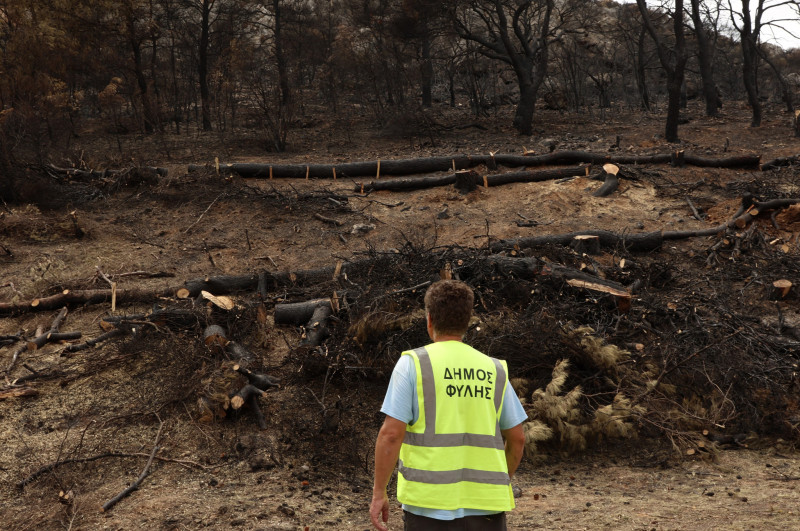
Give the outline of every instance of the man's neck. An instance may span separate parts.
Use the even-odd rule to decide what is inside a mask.
[[[461,342],[462,340],[462,336],[446,335],[436,335],[433,339],[434,342],[455,341]]]

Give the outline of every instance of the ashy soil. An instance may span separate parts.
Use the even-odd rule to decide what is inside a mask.
[[[679,145],[664,143],[662,115],[577,116],[544,111],[538,115],[540,136],[523,139],[512,132],[508,115],[485,119],[486,129],[456,129],[390,140],[367,126],[338,131],[338,124],[322,122],[294,133],[289,154],[265,155],[257,139],[206,135],[108,138],[88,135],[73,152],[98,170],[120,161],[118,148],[136,153],[136,162],[167,167],[170,173],[156,184],[117,188],[113,183],[31,184],[30,202],[0,209],[0,302],[25,301],[66,289],[107,288],[97,269],[117,280],[119,288],[167,288],[195,278],[260,271],[283,272],[325,267],[371,254],[440,246],[483,247],[493,240],[595,229],[626,233],[704,229],[732,218],[743,194],[800,197],[800,175],[794,167],[776,172],[657,166],[636,168],[610,198],[591,197],[599,183],[583,178],[482,188],[463,196],[451,187],[402,192],[353,193],[353,180],[244,180],[208,172],[187,173],[187,164],[242,161],[318,163],[477,153],[564,150],[650,154],[682,149],[708,158],[756,152],[764,160],[800,154],[800,141],[791,135],[790,119],[777,108],[769,109],[763,127],[751,129],[747,108],[732,103],[719,118],[704,118],[698,107],[689,109]],[[382,420],[379,409],[389,372],[356,356],[336,378],[298,359],[302,330],[274,324],[271,318],[241,324],[247,312],[228,317],[268,373],[280,378],[283,385],[259,399],[269,427],[259,431],[250,414],[202,423],[196,405],[198,388],[217,362],[195,334],[165,329],[68,355],[58,343],[22,353],[8,380],[35,372],[43,375],[28,382],[35,395],[0,399],[0,515],[5,529],[368,529],[373,441]],[[788,529],[800,527],[800,461],[795,438],[749,434],[746,444],[688,456],[661,438],[604,443],[572,457],[553,452],[524,460],[514,483],[522,489],[509,528],[574,529]],[[685,276],[700,278],[704,268],[688,258],[707,252],[707,238],[665,242],[664,256]],[[85,338],[100,335],[99,322],[112,308],[106,303],[71,308],[61,331],[81,331]],[[760,228],[785,255],[797,260],[800,220],[783,215],[778,230],[766,220]],[[0,318],[0,334],[32,337],[37,327],[48,328],[56,312],[33,312]],[[138,478],[153,450],[158,433],[156,458],[139,488],[105,513],[100,507]],[[153,303],[118,306],[116,314],[145,313]],[[17,345],[0,346],[0,368],[5,370]],[[309,293],[287,287],[279,299],[297,301]],[[800,313],[796,300],[783,308],[788,323]],[[686,196],[708,217],[701,221],[692,215]],[[389,528],[402,526],[398,510],[393,510]],[[337,226],[321,221],[316,214],[342,222]],[[755,317],[768,305],[752,304]],[[597,261],[612,263],[615,258],[607,253]],[[536,221],[535,226],[518,226],[517,221]],[[338,426],[329,427],[332,411]]]

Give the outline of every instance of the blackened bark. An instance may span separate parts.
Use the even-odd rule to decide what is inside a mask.
[[[691,4],[691,15],[694,26],[698,49],[698,62],[703,86],[702,90],[706,106],[706,116],[717,116],[722,104],[718,94],[717,88],[714,82],[712,53],[713,51],[707,34],[704,27],[700,10],[700,4],[701,0],[690,0]]]
[[[198,71],[201,101],[202,122],[203,130],[209,132],[212,128],[211,121],[210,94],[208,82],[209,46],[210,36],[210,16],[213,0],[203,0],[201,7],[201,33],[199,47],[199,60]]]

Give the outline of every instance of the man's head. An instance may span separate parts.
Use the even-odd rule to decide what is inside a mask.
[[[463,282],[456,280],[444,280],[433,283],[428,289],[424,299],[426,311],[429,317],[429,323],[434,333],[438,336],[456,336],[461,337],[466,333],[472,313],[474,298],[473,290]]]

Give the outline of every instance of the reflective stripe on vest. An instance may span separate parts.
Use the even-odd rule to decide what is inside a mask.
[[[469,433],[436,434],[436,392],[434,375],[429,355],[424,346],[413,350],[419,360],[422,382],[425,425],[424,433],[417,433],[406,431],[404,443],[415,446],[428,447],[448,447],[469,446],[501,450],[505,447],[498,422],[494,436]],[[492,472],[467,469],[443,472],[436,472],[405,468],[400,460],[400,471],[408,480],[436,484],[444,484],[459,481],[472,481],[491,484],[511,484],[506,472]],[[507,375],[500,361],[491,357],[497,371],[494,393],[494,407],[498,416],[502,402]],[[463,474],[459,479],[455,479],[459,474]],[[469,479],[479,477],[484,479]]]
[[[441,471],[435,472],[410,468],[404,466],[403,461],[399,460],[398,465],[398,469],[403,475],[406,480],[433,484],[447,484],[456,483],[462,481],[468,481],[487,484],[500,485],[510,485],[510,480],[507,472],[497,472],[469,469],[463,469],[448,471]]]

